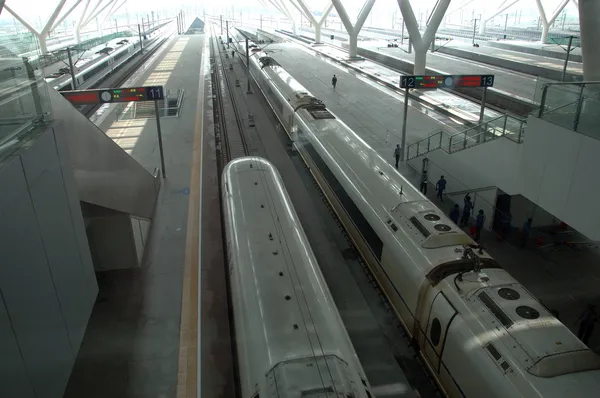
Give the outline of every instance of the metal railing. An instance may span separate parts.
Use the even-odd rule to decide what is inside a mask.
[[[526,120],[515,118],[508,115],[505,115],[489,120],[479,125],[467,129],[461,132],[452,134],[442,130],[435,133],[419,141],[408,146],[407,159],[409,160],[425,154],[434,150],[441,149],[450,154],[462,150],[503,137],[511,140],[517,143],[522,143],[524,139],[525,133]]]
[[[584,81],[582,82],[548,82],[542,84],[542,91],[538,116],[540,118],[581,133],[591,136],[595,138],[599,138],[596,127],[600,119],[598,116],[600,109],[600,81]]]
[[[124,120],[150,118],[154,118],[156,114],[155,109],[153,104],[149,102],[130,102],[126,103],[121,103],[117,105],[114,112],[116,120]],[[168,117],[179,117],[181,113],[181,109],[185,98],[185,89],[178,89],[174,99],[170,94],[170,90],[166,90],[165,100],[159,101],[159,110],[161,118]]]

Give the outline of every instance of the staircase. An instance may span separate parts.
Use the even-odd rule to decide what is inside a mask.
[[[150,118],[155,118],[156,112],[155,104],[152,102],[133,102],[119,105],[116,110],[117,120],[124,120]],[[168,89],[167,94],[163,100],[158,101],[158,106],[160,117],[178,117],[180,114],[184,99],[184,89],[179,89],[176,96],[171,96]]]
[[[440,149],[450,154],[501,138],[506,138],[519,144],[523,142],[525,134],[526,120],[516,118],[508,115],[504,115],[497,118],[489,120],[479,125],[467,129],[461,132],[452,134],[445,131],[441,130],[419,141],[408,146],[407,151],[407,160],[413,159],[433,151]]]

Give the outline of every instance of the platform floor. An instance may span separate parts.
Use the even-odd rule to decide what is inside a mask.
[[[493,89],[529,101],[535,102],[541,99],[541,83],[548,81],[548,80],[498,67],[437,52],[433,53],[427,52],[427,67],[443,74],[493,74],[497,76]],[[457,40],[449,43],[436,43],[436,47],[443,45],[449,47],[454,47],[471,52],[476,51],[487,55],[504,58],[519,62],[537,65],[543,68],[562,71],[564,64],[562,60],[482,45],[475,50],[470,43]],[[357,47],[379,52],[414,64],[414,52],[408,53],[408,39],[397,48],[387,48],[387,41],[377,40],[383,38],[390,38],[391,36],[372,32],[362,31],[361,36],[364,40],[359,40]],[[338,46],[347,45],[347,33],[336,30],[323,29],[323,41]],[[574,74],[582,74],[582,64],[577,62],[569,62],[568,72]],[[305,35],[312,37],[313,33],[311,29],[306,28],[301,32]],[[336,37],[332,42],[328,37],[331,33]],[[343,41],[336,38],[344,38]]]
[[[186,229],[188,222],[188,206],[190,199],[190,183],[198,91],[198,76],[202,54],[203,36],[179,36],[172,39],[135,77],[131,83],[142,85],[162,85],[173,91],[185,87],[186,97],[180,118],[164,118],[161,123],[165,151],[167,178],[163,180],[142,266],[138,269],[103,272],[97,274],[100,292],[90,320],[65,394],[67,398],[175,397],[177,389],[180,334],[180,316],[182,301],[182,285],[186,247]],[[97,123],[149,171],[160,165],[157,143],[156,124],[154,119],[114,123],[114,108],[106,107],[101,118],[96,118]]]
[[[274,58],[313,94],[325,102],[328,108],[342,120],[386,159],[393,161],[393,147],[399,142],[397,133],[402,121],[402,110],[398,100],[387,94],[385,88],[366,83],[361,78],[343,70],[337,65],[304,51],[292,48],[289,43],[270,44]],[[598,249],[578,251],[562,248],[552,251],[541,251],[532,244],[525,249],[520,249],[513,243],[499,242],[493,232],[482,233],[482,242],[500,263],[506,269],[549,307],[559,311],[561,320],[573,331],[577,332],[577,318],[589,302],[600,306],[600,253]],[[425,116],[409,109],[407,143],[413,142],[427,132],[429,125]],[[407,165],[402,165],[399,171],[417,186],[420,176]],[[434,190],[430,187],[429,197],[446,212],[449,200],[445,205],[436,200]],[[600,352],[600,332],[592,338],[590,346]],[[339,77],[336,92],[330,87],[330,78],[335,72]],[[438,176],[429,176],[432,180]]]

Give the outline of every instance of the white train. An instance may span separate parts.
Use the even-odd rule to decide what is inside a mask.
[[[276,167],[264,159],[256,157],[244,157],[231,161],[223,170],[222,191],[230,279],[242,398],[287,397],[322,398],[327,397],[352,398],[372,398],[367,380],[298,218]]]
[[[126,43],[116,44],[124,39],[116,39],[108,43],[106,48],[110,47],[114,50],[107,54],[95,54],[93,59],[88,62],[75,71],[75,76],[77,87],[80,88],[84,83],[89,82],[85,87],[89,87],[90,81],[97,81],[106,74],[99,74],[110,66],[124,58],[132,56],[135,51],[135,47],[139,47],[139,40],[134,37],[128,37]],[[56,78],[47,78],[46,81],[57,90],[72,90],[72,81],[70,73],[68,73]]]
[[[250,59],[250,71],[274,111],[371,269],[407,331],[418,345],[422,356],[445,394],[451,397],[595,397],[600,392],[600,358],[583,344],[534,297],[413,186],[373,149],[315,98],[271,57],[262,52],[255,52]]]

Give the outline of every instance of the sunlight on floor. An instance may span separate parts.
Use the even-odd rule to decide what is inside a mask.
[[[177,41],[156,67],[143,84],[145,86],[150,86],[165,85],[169,79],[186,45],[190,38],[179,38]]]
[[[129,120],[118,120],[112,123],[106,132],[106,135],[113,139],[121,148],[131,155],[145,127],[149,122],[154,123],[154,119],[133,119]],[[143,83],[142,86],[163,86],[167,83],[185,48],[190,38],[179,38],[173,45]],[[131,110],[133,103],[129,103],[122,112],[124,114]]]
[[[147,123],[154,119],[136,119],[132,120],[115,121],[106,132],[107,136],[113,139],[113,141],[129,154],[131,155],[133,150],[139,139]]]

